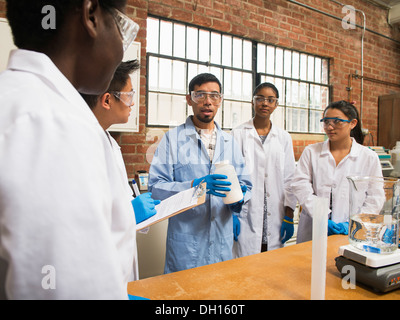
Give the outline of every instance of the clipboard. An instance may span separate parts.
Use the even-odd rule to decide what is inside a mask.
[[[197,186],[180,192],[164,200],[158,205],[156,207],[157,213],[153,216],[148,219],[143,221],[136,225],[136,231],[140,231],[149,227],[157,223],[179,214],[202,204],[205,202],[206,194],[206,183],[201,183]]]

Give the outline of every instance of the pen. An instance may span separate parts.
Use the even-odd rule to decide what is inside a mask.
[[[136,197],[140,195],[140,192],[137,185],[136,181],[133,179],[132,178],[131,184],[134,195],[134,197]]]

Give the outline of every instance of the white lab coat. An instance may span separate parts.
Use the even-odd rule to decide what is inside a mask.
[[[17,50],[11,53],[8,69],[0,75],[0,200],[0,292],[4,291],[8,299],[127,299],[127,282],[134,279],[136,243],[135,222],[133,209],[125,191],[126,181],[121,180],[109,140],[92,112],[76,90],[46,55],[31,51]]]
[[[268,249],[272,250],[283,246],[280,239],[280,232],[285,212],[284,207],[287,206],[295,210],[296,200],[290,189],[290,182],[295,169],[295,162],[291,137],[287,132],[273,125],[263,145],[262,144],[252,119],[232,130],[232,134],[235,138],[244,156],[247,168],[251,175],[251,180],[253,184],[252,197],[248,203],[243,206],[239,219],[241,224],[241,229],[238,241],[234,243],[233,249],[234,257],[240,257],[260,253],[262,240],[263,228],[264,206],[264,188],[266,189],[267,203],[267,209]]]
[[[292,184],[293,191],[299,202],[302,207],[299,223],[297,237],[297,243],[308,241],[312,239],[312,229],[313,201],[315,197],[320,197],[330,199],[331,189],[332,191],[332,209],[331,218],[335,223],[347,222],[349,218],[349,184],[346,177],[351,175],[366,176],[382,176],[382,172],[380,162],[376,153],[368,148],[359,144],[352,138],[353,141],[350,153],[337,165],[329,149],[329,140],[311,145],[307,146],[304,150],[298,162]]]

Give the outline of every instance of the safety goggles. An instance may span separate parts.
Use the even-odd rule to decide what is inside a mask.
[[[136,91],[132,89],[132,91],[128,92],[122,92],[114,91],[109,93],[111,93],[118,99],[123,102],[123,103],[129,107],[132,106],[134,98],[134,93],[135,95]]]
[[[343,127],[346,123],[350,123],[352,121],[335,117],[326,117],[322,119],[321,118],[320,122],[323,127],[324,128],[326,128],[330,125],[335,128],[339,128]]]
[[[139,30],[139,25],[137,24],[124,14],[117,9],[113,9],[112,13],[117,26],[121,35],[123,44],[123,50],[126,51],[127,49],[132,43],[135,39]]]
[[[274,105],[274,104],[279,102],[279,100],[277,98],[271,97],[258,96],[254,96],[253,99],[254,104],[259,105],[261,105],[265,103],[265,102],[269,105]]]
[[[217,104],[216,105],[221,103],[223,98],[223,95],[217,92],[210,92],[196,91],[192,91],[191,94],[191,98],[194,102],[198,103],[202,103],[203,102],[209,97],[209,98],[213,104]]]

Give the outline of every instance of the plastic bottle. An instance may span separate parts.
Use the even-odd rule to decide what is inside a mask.
[[[230,163],[229,165],[229,161],[223,161],[215,164],[216,169],[215,170],[215,174],[220,174],[228,176],[227,180],[232,183],[230,187],[231,191],[227,192],[223,192],[221,191],[219,192],[224,193],[228,196],[222,198],[224,203],[227,204],[231,204],[239,201],[243,199],[243,195],[235,169]]]

